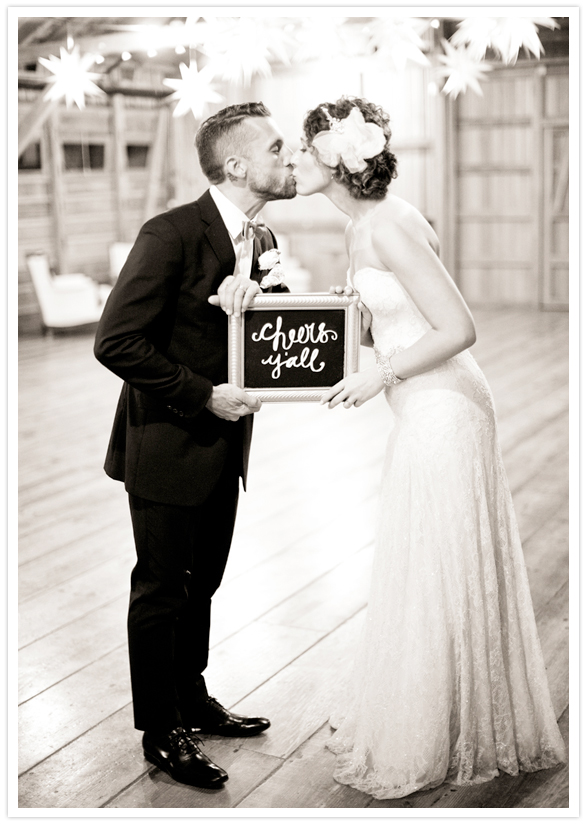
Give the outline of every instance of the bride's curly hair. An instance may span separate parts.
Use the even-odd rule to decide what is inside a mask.
[[[367,166],[363,172],[350,173],[341,159],[334,171],[334,179],[345,185],[352,197],[358,199],[382,200],[386,195],[391,180],[397,177],[397,158],[388,147],[391,131],[389,124],[389,117],[382,108],[362,98],[343,96],[334,103],[324,103],[309,111],[306,115],[303,126],[309,146],[314,138],[320,131],[330,131],[330,124],[323,109],[326,109],[333,118],[342,120],[348,116],[353,107],[357,107],[361,112],[366,122],[374,123],[382,128],[386,139],[386,144],[382,152],[370,159],[366,159]]]

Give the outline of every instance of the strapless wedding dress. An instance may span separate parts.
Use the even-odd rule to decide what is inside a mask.
[[[337,754],[335,779],[381,799],[399,797],[448,781],[458,784],[483,783],[503,771],[511,774],[551,767],[565,761],[565,750],[551,702],[520,540],[497,436],[493,401],[487,382],[471,354],[465,350],[438,367],[385,390],[393,422],[384,462],[378,531],[366,619],[348,690],[330,720],[336,731],[327,746]],[[411,346],[430,327],[392,272],[366,267],[355,272],[353,284],[373,316],[371,331],[376,347],[387,355]]]

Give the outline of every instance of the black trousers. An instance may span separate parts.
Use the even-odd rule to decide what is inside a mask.
[[[132,572],[128,625],[129,652],[135,727],[140,730],[168,731],[182,723],[182,716],[189,718],[199,702],[208,695],[202,674],[208,663],[211,600],[221,581],[225,569],[233,533],[238,501],[239,477],[235,465],[232,461],[225,469],[212,493],[204,503],[196,507],[165,505],[129,495],[131,514],[138,562]]]

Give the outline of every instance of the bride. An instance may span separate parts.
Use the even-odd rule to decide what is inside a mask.
[[[431,227],[413,206],[386,191],[396,172],[396,159],[389,148],[389,118],[379,107],[359,98],[342,98],[311,110],[304,120],[304,142],[293,158],[298,195],[324,194],[351,219],[345,236],[350,259],[349,284],[360,293],[366,320],[363,342],[374,346],[376,367],[345,377],[322,397],[329,407],[360,405],[384,390],[393,426],[385,454],[378,531],[366,621],[348,689],[330,723],[337,729],[328,746],[337,756],[334,779],[382,799],[399,797],[449,781],[458,784],[480,783],[505,772],[534,771],[565,762],[565,750],[551,702],[518,531],[497,437],[492,395],[481,371],[467,349],[475,342],[475,326],[466,304],[438,257],[438,241]]]

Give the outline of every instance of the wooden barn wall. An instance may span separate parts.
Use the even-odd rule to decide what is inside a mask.
[[[171,117],[170,107],[152,98],[116,94],[101,103],[89,102],[84,110],[62,106],[46,121],[37,139],[40,143],[42,168],[38,170],[20,170],[18,177],[19,216],[19,330],[23,333],[40,331],[40,315],[38,305],[26,264],[26,255],[35,252],[45,252],[55,273],[82,272],[100,281],[107,281],[109,272],[109,246],[116,241],[133,241],[144,221],[172,206],[192,199],[197,190],[202,191],[205,183],[197,165],[193,141],[195,126],[193,119]],[[104,169],[68,170],[64,168],[63,145],[68,144],[96,144],[104,146]],[[149,146],[146,168],[129,168],[126,146]],[[19,118],[24,117],[35,102],[38,92],[21,91]]]
[[[568,64],[542,62],[538,65],[521,65],[507,69],[495,69],[483,85],[483,98],[471,93],[459,97],[454,108],[453,175],[454,179],[456,279],[466,299],[474,305],[517,305],[557,309],[568,308],[568,203],[569,157],[568,128],[569,107]]]

